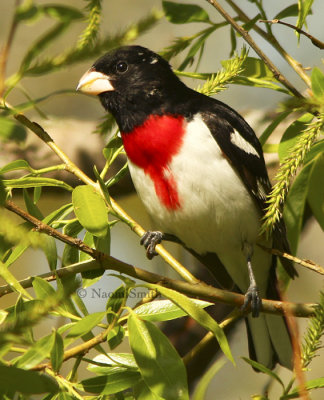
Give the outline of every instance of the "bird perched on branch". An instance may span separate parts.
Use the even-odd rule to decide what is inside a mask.
[[[96,61],[80,80],[78,87],[82,92],[98,96],[104,108],[113,114],[119,126],[131,174],[136,190],[159,230],[148,232],[141,238],[150,259],[155,255],[155,246],[164,239],[179,241],[206,265],[221,284],[227,288],[232,281],[245,296],[244,309],[251,305],[252,314],[247,317],[250,357],[271,368],[278,362],[288,368],[292,368],[292,347],[289,333],[283,317],[259,313],[262,308],[261,297],[278,299],[275,270],[276,258],[259,247],[256,243],[289,251],[283,220],[278,223],[272,239],[267,239],[259,234],[267,196],[271,189],[261,146],[253,130],[243,118],[233,109],[221,102],[190,89],[175,75],[167,61],[157,54],[141,46],[125,46],[108,53]],[[286,263],[285,268],[291,278],[297,274],[291,264]]]

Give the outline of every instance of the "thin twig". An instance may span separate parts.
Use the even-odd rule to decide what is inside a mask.
[[[271,249],[264,246],[260,244],[257,245],[262,248],[264,250],[269,253],[280,257],[285,258],[294,262],[322,275],[324,275],[324,269],[321,265],[317,264],[310,260],[307,260],[301,259],[288,253],[275,249]]]
[[[291,28],[310,39],[313,44],[317,47],[321,49],[324,49],[324,42],[321,41],[303,30],[294,25],[287,23],[277,19],[272,19],[274,20],[259,20],[259,22],[275,24],[280,24]]]
[[[220,5],[216,0],[207,0],[231,25],[244,39],[254,50],[264,62],[268,67],[276,79],[281,83],[293,94],[297,97],[302,98],[303,96],[299,92],[285,77],[272,62],[263,52],[257,45],[247,31],[234,20]]]
[[[304,69],[300,62],[296,60],[288,53],[286,51],[280,44],[274,35],[270,34],[262,29],[256,24],[251,28],[275,48],[278,52],[287,62],[307,85],[309,87],[311,87],[311,82],[310,77],[306,74]],[[242,22],[249,22],[250,18],[245,14],[243,10],[238,7],[232,0],[226,0],[227,2],[237,13]]]

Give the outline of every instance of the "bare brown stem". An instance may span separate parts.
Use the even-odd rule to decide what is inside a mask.
[[[288,27],[294,29],[294,30],[310,39],[313,44],[317,47],[321,49],[324,49],[324,42],[321,41],[303,30],[294,25],[287,23],[277,19],[272,19],[274,20],[260,20],[259,22],[275,24],[280,24]]]
[[[274,35],[265,31],[256,24],[251,28],[275,48],[278,52],[287,62],[307,85],[309,87],[311,87],[311,82],[309,77],[306,73],[301,63],[296,60],[288,53],[286,51],[277,40]],[[226,0],[229,5],[236,11],[241,21],[246,23],[250,20],[249,16],[245,14],[243,10],[239,7],[237,5],[234,1],[230,0]]]

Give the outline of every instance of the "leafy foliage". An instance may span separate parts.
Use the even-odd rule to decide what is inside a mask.
[[[281,164],[276,175],[262,230],[270,235],[283,212],[294,254],[307,216],[311,214],[324,230],[324,141],[322,136],[324,120],[324,76],[319,67],[313,67],[310,78],[298,63],[280,47],[270,25],[263,30],[256,24],[260,18],[266,20],[267,16],[261,0],[252,0],[258,11],[250,19],[240,7],[242,2],[227,1],[236,13],[232,21],[213,22],[216,13],[198,4],[162,0],[162,10],[150,12],[140,20],[109,34],[100,34],[101,23],[107,18],[102,12],[102,0],[86,0],[84,9],[58,4],[27,0],[16,3],[9,38],[0,53],[0,91],[1,95],[0,142],[22,148],[25,144],[27,128],[43,140],[63,162],[37,169],[21,158],[0,166],[0,276],[6,283],[0,287],[0,297],[15,291],[16,296],[10,306],[0,310],[0,397],[6,399],[27,399],[43,393],[43,399],[189,399],[186,366],[191,353],[182,358],[157,323],[190,316],[195,322],[209,332],[205,338],[213,336],[228,359],[234,361],[223,327],[225,322],[218,324],[206,310],[212,303],[191,297],[163,286],[163,280],[145,270],[140,277],[149,283],[138,284],[126,275],[136,276],[136,269],[110,256],[110,239],[117,221],[125,223],[140,236],[144,230],[123,211],[111,197],[109,191],[128,172],[127,163],[112,177],[106,177],[113,162],[124,151],[111,116],[106,117],[98,126],[99,133],[114,132],[103,152],[106,164],[100,171],[94,168],[95,182],[73,163],[38,124],[32,122],[22,113],[31,109],[39,112],[38,103],[58,94],[67,95],[70,91],[55,91],[35,100],[21,85],[26,77],[49,76],[53,72],[86,60],[92,61],[105,51],[132,42],[153,28],[163,18],[170,24],[182,24],[188,35],[176,38],[159,53],[169,60],[181,60],[175,73],[204,82],[196,89],[205,94],[213,95],[235,84],[276,91],[286,95],[281,111],[263,132],[260,139],[265,151],[269,149],[268,140],[288,117],[290,122],[279,143],[274,146]],[[292,92],[284,76],[278,77],[265,57],[250,57],[245,47],[237,51],[238,43],[233,21],[241,24],[246,32],[255,31],[275,47],[305,83],[310,82],[307,98]],[[83,300],[86,290],[103,276],[106,266],[119,272],[120,286],[107,297],[106,309],[89,313]],[[230,58],[222,62],[222,68],[212,73],[197,72],[209,38],[225,28],[230,46]],[[11,55],[12,40],[17,29],[34,28],[36,21],[50,21],[43,33],[38,35],[21,56],[19,68],[13,75],[5,77],[5,68]],[[307,369],[319,350],[323,329],[323,295],[304,337],[302,367]],[[48,273],[20,280],[14,268],[30,247],[44,253],[48,266]],[[281,399],[298,398],[301,387],[294,375],[287,385],[278,374],[253,361],[245,359],[248,364],[265,375],[282,388]],[[275,18],[297,17],[296,27],[303,28],[314,0],[297,0],[278,12]],[[44,216],[39,202],[45,188],[57,189],[69,199],[65,203]],[[212,366],[197,386],[193,399],[203,399],[212,378],[223,365],[223,360]],[[51,46],[73,28],[79,28],[78,39],[67,49],[52,55]],[[75,189],[62,178],[54,178],[48,174],[64,170],[73,173],[81,182]],[[165,259],[179,270],[188,281],[200,284],[184,267],[179,265],[165,252]],[[7,101],[15,90],[22,90],[28,101],[11,105]],[[324,378],[304,382],[307,390],[324,388]],[[131,307],[132,295],[141,286],[146,294],[137,305]],[[126,340],[130,345],[130,353],[116,353],[111,351]],[[18,226],[8,215],[8,210],[17,214],[26,221]],[[46,321],[48,328],[41,338],[36,340],[39,324]],[[87,367],[92,376],[82,380],[77,375]],[[73,360],[72,370],[67,373],[65,368],[67,360]],[[17,206],[15,200],[21,196],[25,211]],[[199,344],[192,349],[192,354],[200,352]],[[89,350],[96,352],[96,356],[86,356]],[[26,276],[32,273],[26,265]],[[267,400],[269,394],[258,397]]]

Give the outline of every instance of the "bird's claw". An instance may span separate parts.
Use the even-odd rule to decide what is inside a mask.
[[[155,250],[156,245],[160,244],[162,241],[163,237],[163,233],[159,231],[148,231],[141,237],[140,244],[143,245],[146,250],[146,254],[148,259],[152,259],[153,257],[158,255],[158,254]]]
[[[244,302],[241,308],[241,311],[245,312],[250,304],[251,304],[252,317],[258,317],[261,309],[262,307],[262,300],[259,293],[258,287],[255,285],[250,285],[246,293],[245,294]]]

